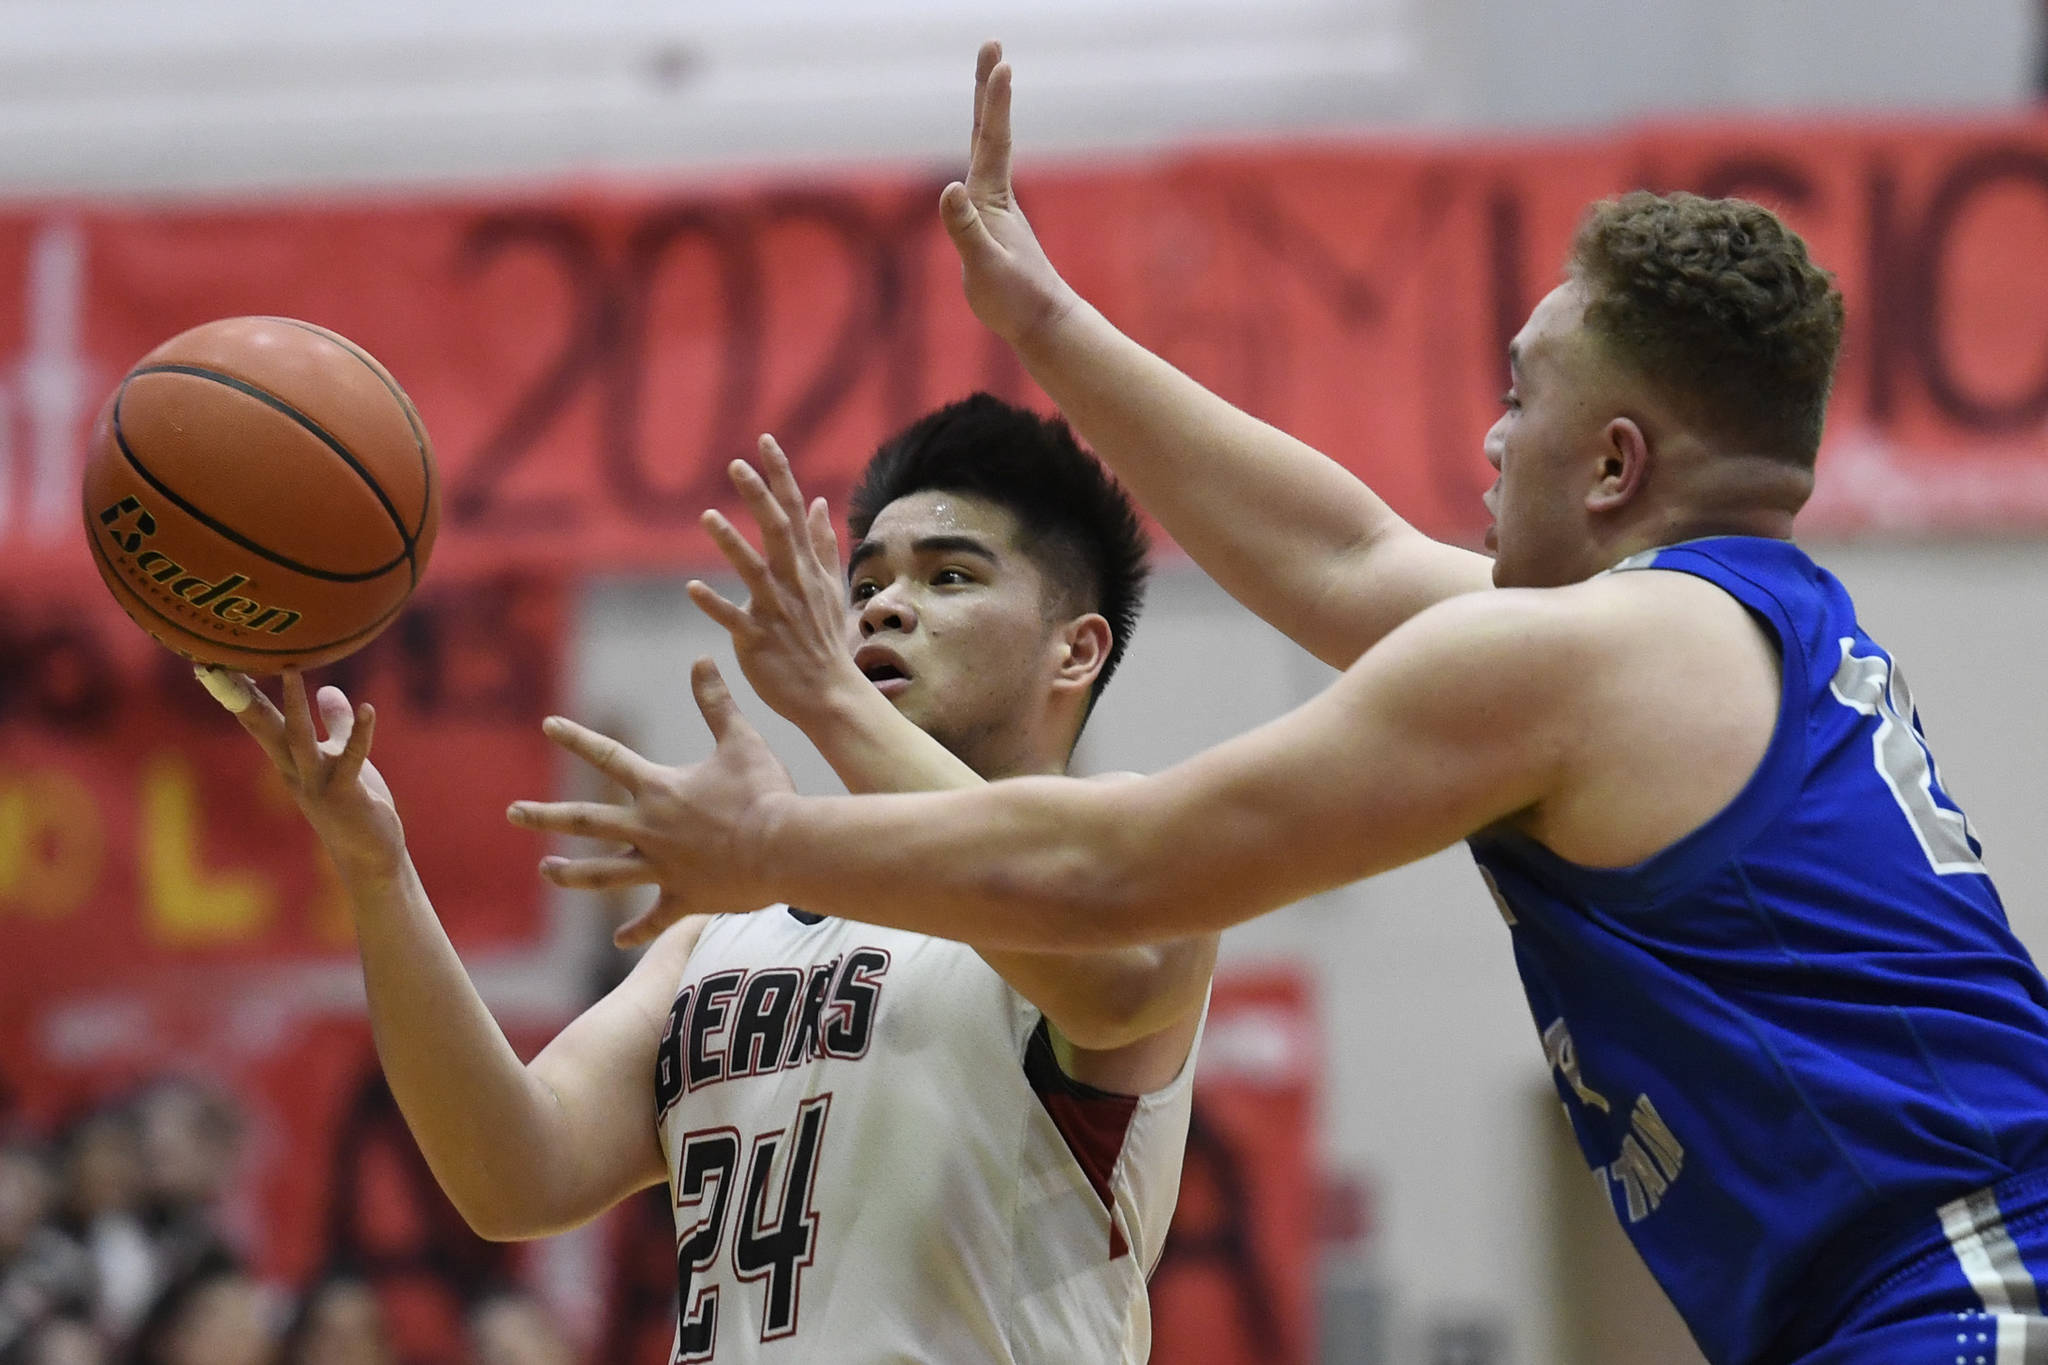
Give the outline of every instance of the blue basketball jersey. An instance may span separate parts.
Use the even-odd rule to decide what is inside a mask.
[[[1573,865],[1513,830],[1488,830],[1469,844],[1510,925],[1526,996],[1578,1139],[1638,1249],[1715,1365],[1788,1360],[1822,1343],[1892,1257],[1920,1244],[1935,1210],[1959,1196],[2048,1164],[2048,986],[2010,929],[1968,821],[1943,789],[1900,671],[1859,626],[1846,590],[1789,541],[1724,536],[1636,555],[1616,570],[1673,569],[1711,581],[1743,604],[1775,636],[1782,654],[1782,700],[1770,747],[1738,797],[1700,828],[1638,866],[1609,870]]]

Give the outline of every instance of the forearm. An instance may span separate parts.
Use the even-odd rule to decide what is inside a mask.
[[[961,792],[846,797],[790,798],[776,802],[743,855],[776,897],[823,913],[971,943],[978,948],[1036,951],[1077,951],[1107,946],[1090,933],[1091,868],[1113,855],[1100,822],[1087,819],[1085,783],[1026,778]]]
[[[795,719],[849,791],[856,794],[923,792],[963,789],[984,785],[984,779],[932,736],[907,719],[863,677],[849,687],[823,690],[817,712]]]
[[[1069,421],[1194,560],[1244,605],[1327,662],[1344,667],[1374,640],[1438,596],[1401,582],[1382,583],[1370,597],[1335,589],[1350,567],[1366,577],[1374,551],[1397,539],[1420,535],[1352,474],[1321,453],[1231,405],[1126,336],[1086,303],[1078,304],[1018,346],[1019,357]]]
[[[1218,930],[1325,890],[1413,861],[1535,805],[1553,777],[1563,733],[1538,724],[1503,734],[1496,718],[1518,705],[1550,705],[1550,694],[1531,698],[1519,667],[1542,612],[1526,594],[1505,600],[1506,612],[1487,594],[1478,610],[1456,609],[1366,657],[1331,688],[1298,709],[1151,777],[1110,784],[1055,778],[1021,778],[966,792],[880,797],[763,796],[727,848],[746,885],[826,913],[964,941],[981,948],[1076,952],[1179,939]],[[1566,678],[1580,657],[1566,633],[1553,671]]]
[[[1090,953],[1217,930],[1291,899],[1284,876],[1263,885],[1236,851],[1258,837],[1255,811],[1234,826],[1227,817],[1204,843],[1165,807],[1178,802],[1132,798],[1141,786],[1164,792],[1157,779],[1111,785],[1056,778],[1023,778],[964,792],[890,796],[780,799],[762,819],[745,855],[774,896],[828,914],[967,942],[987,952]]]
[[[548,1128],[557,1118],[553,1098],[516,1056],[457,956],[408,857],[390,878],[352,877],[351,893],[374,1040],[388,1084],[429,1166],[451,1201],[480,1234],[503,1237],[532,1222],[530,1204],[547,1189]]]

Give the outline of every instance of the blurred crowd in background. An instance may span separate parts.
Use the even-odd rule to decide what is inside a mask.
[[[346,1263],[327,1266],[302,1285],[276,1285],[254,1277],[223,1214],[236,1178],[245,1120],[228,1096],[198,1080],[166,1075],[130,1092],[108,1096],[49,1134],[10,1124],[0,1138],[0,1365],[399,1365],[381,1299],[368,1276]],[[537,1301],[509,1282],[476,1294],[464,1313],[469,1365],[571,1365],[577,1356]]]

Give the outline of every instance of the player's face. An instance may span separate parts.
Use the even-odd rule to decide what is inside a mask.
[[[1497,586],[1550,586],[1579,581],[1600,569],[1585,500],[1602,464],[1606,425],[1618,412],[1613,386],[1601,361],[1597,340],[1584,328],[1584,294],[1576,283],[1566,283],[1541,300],[1510,346],[1510,382],[1503,414],[1487,434],[1484,453],[1499,475],[1484,499],[1493,521],[1486,534],[1487,547],[1496,553],[1494,580]]]
[[[1017,520],[1006,508],[972,495],[927,490],[899,499],[883,508],[849,558],[850,640],[856,662],[897,709],[984,775],[1002,775],[1029,767],[1046,718],[1049,688],[1060,654],[1057,625],[1046,608],[1047,590],[1035,563],[1019,549]]]

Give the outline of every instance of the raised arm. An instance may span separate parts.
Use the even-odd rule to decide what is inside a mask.
[[[1344,668],[1397,625],[1438,600],[1491,586],[1491,560],[1423,536],[1353,475],[1321,453],[1232,406],[1118,331],[1057,275],[1016,203],[1011,177],[1011,73],[996,44],[986,44],[979,55],[969,176],[942,197],[942,218],[962,261],[967,298],[982,322],[1008,343],[1072,425],[1189,554],[1239,601],[1327,663]]]
[[[638,852],[620,867],[651,864],[677,905],[698,911],[780,896],[828,913],[997,948],[1030,951],[1091,951],[1218,930],[1295,900],[1425,856],[1501,819],[1525,818],[1554,793],[1583,724],[1585,649],[1548,602],[1517,592],[1448,602],[1389,638],[1322,695],[1286,716],[1154,776],[1113,784],[1027,777],[939,795],[797,798],[763,743],[739,715],[708,660],[693,671],[693,690],[718,742],[713,758],[689,770],[618,767],[613,743],[556,717],[547,724],[557,738],[631,784],[633,806],[515,804],[516,824],[631,843]],[[559,859],[543,869],[566,884],[608,885],[598,864],[567,875]],[[660,927],[650,919],[623,931],[628,939]],[[916,894],[904,894],[905,869],[915,869]]]
[[[1093,950],[1219,929],[1313,894],[1420,858],[1495,825],[1516,830],[1571,861],[1594,867],[1632,867],[1702,826],[1744,789],[1771,742],[1783,697],[1775,642],[1742,605],[1702,578],[1653,570],[1600,577],[1572,587],[1473,594],[1439,604],[1389,636],[1324,693],[1290,714],[1154,776],[1113,785],[1034,777],[936,795],[799,798],[706,659],[692,671],[693,692],[717,742],[711,758],[691,769],[622,768],[613,742],[551,717],[549,733],[628,785],[633,806],[515,803],[515,824],[630,843],[635,877],[650,863],[669,898],[665,911],[625,927],[626,939],[650,936],[670,915],[794,897],[819,911],[992,947],[1030,951]],[[595,867],[581,885],[609,884]],[[543,869],[566,883],[561,859]]]
[[[785,456],[771,437],[759,443],[760,470],[735,460],[728,472],[761,537],[759,551],[719,512],[706,512],[703,525],[748,590],[745,605],[730,601],[699,580],[687,588],[699,608],[729,632],[742,670],[765,703],[803,730],[851,792],[858,794],[961,790],[986,785],[974,770],[897,710],[854,665],[845,636],[849,612],[837,541],[823,498],[806,505]],[[1040,954],[982,950],[989,965],[1048,1018],[1059,1042],[1063,1067],[1078,1080],[1115,1092],[1140,1093],[1167,1083],[1178,1071],[1192,1042],[1215,959],[1215,935],[1198,935],[1181,941],[1083,954]]]
[[[494,1241],[537,1237],[586,1222],[628,1194],[663,1180],[665,1169],[653,1121],[656,1054],[667,1008],[703,922],[689,919],[664,932],[621,984],[572,1023],[528,1065],[520,1062],[464,970],[411,863],[391,793],[368,758],[376,718],[368,704],[353,710],[339,689],[322,688],[318,700],[329,739],[317,739],[301,678],[286,674],[282,712],[244,677],[214,672],[201,677],[265,750],[323,842],[352,900],[375,1045],[391,1090],[437,1181],[475,1232]]]
[[[1568,709],[1529,665],[1526,612],[1491,610],[1415,623],[1298,710],[1158,774],[1114,787],[1027,778],[956,796],[823,801],[777,799],[763,804],[734,849],[749,868],[795,888],[824,890],[824,868],[839,865],[835,913],[1008,947],[1077,950],[1227,927],[1333,887],[1415,860],[1540,803],[1557,779]],[[890,904],[864,865],[838,863],[843,854],[886,838],[910,865],[940,869],[910,905]],[[1499,724],[1512,707],[1516,725]]]

